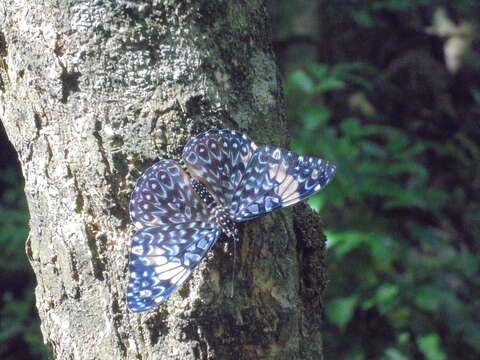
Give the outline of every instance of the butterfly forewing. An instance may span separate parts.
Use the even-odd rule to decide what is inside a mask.
[[[301,156],[286,150],[273,147],[261,147],[256,150],[249,163],[244,176],[233,198],[230,210],[231,217],[236,221],[243,221],[251,219],[277,209],[291,205],[304,199],[323,189],[334,176],[335,172],[335,166],[327,161],[311,157]]]
[[[204,228],[202,223],[193,223],[171,226],[146,227],[140,230],[133,236],[129,265],[129,271],[130,275],[127,293],[127,302],[130,309],[135,312],[145,311],[166,301],[188,277],[213,245],[220,234],[220,230],[215,228]]]
[[[191,175],[204,184],[219,204],[225,207],[230,207],[234,193],[242,179],[249,161],[256,149],[256,145],[245,135],[235,131],[227,130],[209,130],[190,140],[185,147],[183,153],[182,157]]]
[[[132,194],[129,208],[132,221],[137,228],[149,226],[174,225],[176,224],[198,222],[211,222],[211,215],[203,203],[195,197],[188,176],[177,163],[171,160],[162,160],[151,167],[142,175],[138,181]]]

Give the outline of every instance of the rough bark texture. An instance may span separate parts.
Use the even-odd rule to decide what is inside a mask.
[[[321,359],[320,316],[320,297],[323,286],[323,236],[317,219],[302,205],[247,223],[242,227],[234,297],[230,298],[232,266],[232,244],[222,239],[179,293],[164,305],[146,313],[133,314],[126,311],[125,298],[129,244],[133,230],[127,211],[129,196],[135,180],[143,170],[160,158],[178,159],[185,141],[203,129],[224,127],[244,130],[259,144],[285,145],[281,87],[272,53],[264,8],[259,0],[234,1],[220,0],[188,1],[20,1],[0,0],[0,117],[21,159],[31,218],[31,230],[26,249],[37,278],[36,298],[45,340],[52,348],[57,359]]]

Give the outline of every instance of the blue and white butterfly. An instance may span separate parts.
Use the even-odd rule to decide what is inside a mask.
[[[129,209],[132,221],[138,229],[132,240],[129,267],[129,282],[127,292],[128,307],[134,312],[145,311],[166,301],[184,282],[215,243],[222,232],[236,241],[239,237],[235,223],[255,218],[274,210],[294,204],[309,197],[324,188],[335,175],[335,166],[328,161],[306,156],[301,156],[289,151],[273,147],[257,147],[246,135],[230,130],[209,130],[190,140],[185,147],[182,156],[191,177],[173,160],[162,160],[151,167],[140,177],[132,194]]]

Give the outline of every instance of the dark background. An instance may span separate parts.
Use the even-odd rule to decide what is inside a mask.
[[[269,0],[274,48],[283,76],[291,138],[290,148],[298,152],[331,160],[338,165],[337,176],[327,189],[310,200],[310,205],[322,213],[328,238],[329,285],[325,299],[324,351],[327,359],[382,359],[389,360],[422,359],[480,359],[480,266],[478,233],[480,229],[480,31],[480,7],[475,0],[444,1],[434,0],[362,0],[315,1]],[[28,215],[17,158],[1,129],[0,142],[0,359],[46,359],[34,307],[34,279],[25,254],[24,245],[28,232]]]

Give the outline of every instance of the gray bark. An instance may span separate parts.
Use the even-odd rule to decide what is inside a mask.
[[[133,314],[126,311],[125,296],[129,243],[134,230],[127,211],[130,192],[136,179],[144,169],[161,158],[178,159],[185,141],[200,131],[210,128],[235,128],[246,132],[259,144],[285,145],[285,136],[280,79],[272,54],[264,6],[258,1],[116,1],[72,0],[54,1],[0,0],[0,117],[21,161],[30,213],[30,233],[26,249],[37,279],[36,300],[45,340],[57,359],[321,359],[320,300],[324,282],[323,237],[318,220],[303,204],[245,224],[241,229],[234,297],[230,298],[232,266],[232,243],[221,240],[183,288],[166,304],[146,313]]]

